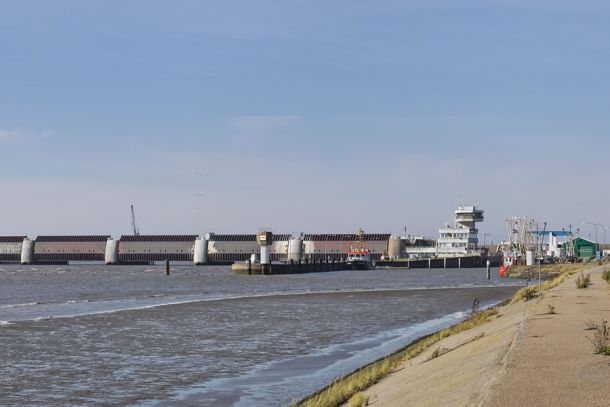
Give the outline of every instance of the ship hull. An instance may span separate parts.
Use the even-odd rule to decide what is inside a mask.
[[[348,269],[357,270],[371,270],[375,269],[375,264],[369,261],[348,261],[346,264]]]

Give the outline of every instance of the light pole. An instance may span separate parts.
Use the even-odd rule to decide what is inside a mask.
[[[604,236],[603,241],[605,245],[606,243],[606,231],[608,227],[602,224],[596,224],[596,225],[601,227],[602,228],[604,232]]]
[[[590,225],[594,226],[595,230],[596,242],[596,246],[598,243],[598,230],[597,228],[598,224],[591,222],[582,222],[583,225]]]
[[[484,233],[483,236],[483,246],[485,249],[486,245],[486,238],[487,236],[491,236],[493,234],[489,233]]]

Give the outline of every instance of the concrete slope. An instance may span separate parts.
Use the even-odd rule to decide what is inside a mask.
[[[522,302],[501,308],[498,316],[487,324],[445,339],[365,392],[370,396],[369,405],[376,406],[571,406],[610,406],[610,357],[592,354],[593,349],[587,338],[592,336],[592,332],[586,330],[588,321],[600,322],[601,318],[610,319],[610,286],[600,278],[600,270],[596,269],[592,274],[593,285],[586,289],[577,289],[574,283],[575,275],[545,294],[544,298],[526,303]],[[440,349],[440,357],[430,358],[435,349]],[[549,314],[548,304],[554,305],[556,314]]]
[[[591,274],[592,285],[585,289],[577,289],[574,282],[575,276],[546,294],[542,300],[535,303],[526,320],[523,331],[516,341],[514,348],[508,356],[506,364],[491,387],[488,398],[484,401],[486,406],[610,406],[610,356],[596,355],[588,338],[593,337],[593,332],[587,329],[590,322],[600,323],[602,319],[610,320],[610,287],[601,277],[601,269],[597,268]],[[554,305],[556,314],[548,315],[548,304]]]

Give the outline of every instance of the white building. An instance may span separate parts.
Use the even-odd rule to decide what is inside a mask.
[[[484,211],[476,208],[476,206],[460,206],[455,212],[455,217],[453,224],[449,224],[439,230],[439,235],[437,245],[437,255],[441,257],[447,257],[480,254],[480,250],[478,250],[478,229],[476,229],[476,223],[484,221]]]

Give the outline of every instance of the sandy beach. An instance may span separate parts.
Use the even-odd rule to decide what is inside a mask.
[[[385,378],[365,391],[371,406],[580,406],[605,406],[610,404],[610,357],[594,353],[590,339],[593,335],[589,325],[610,317],[610,286],[601,277],[601,266],[590,270],[592,283],[588,288],[578,289],[574,282],[576,274],[544,294],[543,298],[520,302],[502,307],[491,322],[444,339]]]

